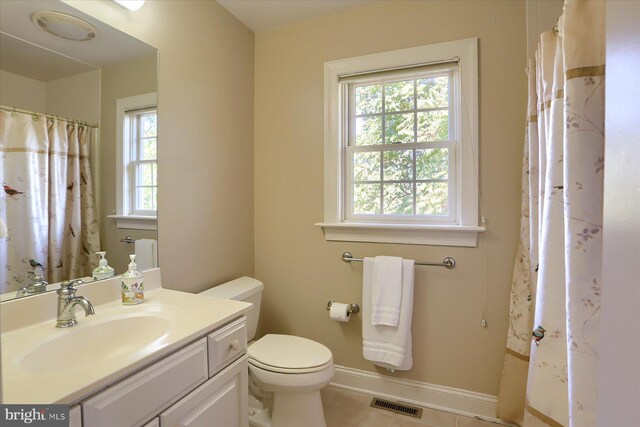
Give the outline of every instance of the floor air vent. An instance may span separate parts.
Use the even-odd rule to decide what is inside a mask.
[[[394,402],[374,397],[370,405],[372,407],[408,416],[420,419],[422,415],[422,408],[417,407],[398,402]]]

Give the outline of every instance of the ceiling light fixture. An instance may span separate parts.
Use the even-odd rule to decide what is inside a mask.
[[[145,1],[146,0],[112,0],[116,3],[132,11],[135,11],[139,9],[144,5]]]
[[[98,33],[97,29],[89,23],[77,17],[63,13],[54,11],[37,11],[32,14],[32,20],[37,26],[51,34],[64,39],[75,41],[88,41],[94,39]]]

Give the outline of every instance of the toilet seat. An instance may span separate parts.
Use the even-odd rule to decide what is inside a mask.
[[[333,366],[333,362],[331,360],[325,364],[318,367],[306,368],[292,369],[277,367],[266,365],[257,361],[253,359],[249,358],[248,363],[253,366],[264,370],[276,373],[289,374],[296,374],[311,373],[318,372]]]
[[[305,338],[287,335],[268,334],[249,346],[247,351],[249,363],[255,367],[274,372],[289,374],[295,374],[317,372],[333,366],[332,353],[328,348],[321,344]]]

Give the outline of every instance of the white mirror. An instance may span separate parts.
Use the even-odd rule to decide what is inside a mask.
[[[130,254],[136,253],[141,269],[157,266],[157,146],[158,142],[157,103],[157,50],[57,0],[0,1],[0,180],[3,186],[0,199],[0,298],[5,300],[55,288],[54,283],[75,278],[93,281],[93,271],[98,265],[97,251],[105,251],[110,266],[120,275],[126,270]]]

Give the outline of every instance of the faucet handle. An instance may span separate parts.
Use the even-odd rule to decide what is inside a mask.
[[[77,284],[79,285],[84,284],[84,281],[80,279],[76,279],[74,280],[66,281],[61,283],[60,288],[57,292],[60,293],[64,292],[73,293],[76,291],[75,285]]]
[[[32,281],[35,282],[45,282],[45,277],[42,275],[35,273],[37,272],[31,271],[27,271],[27,274]]]

